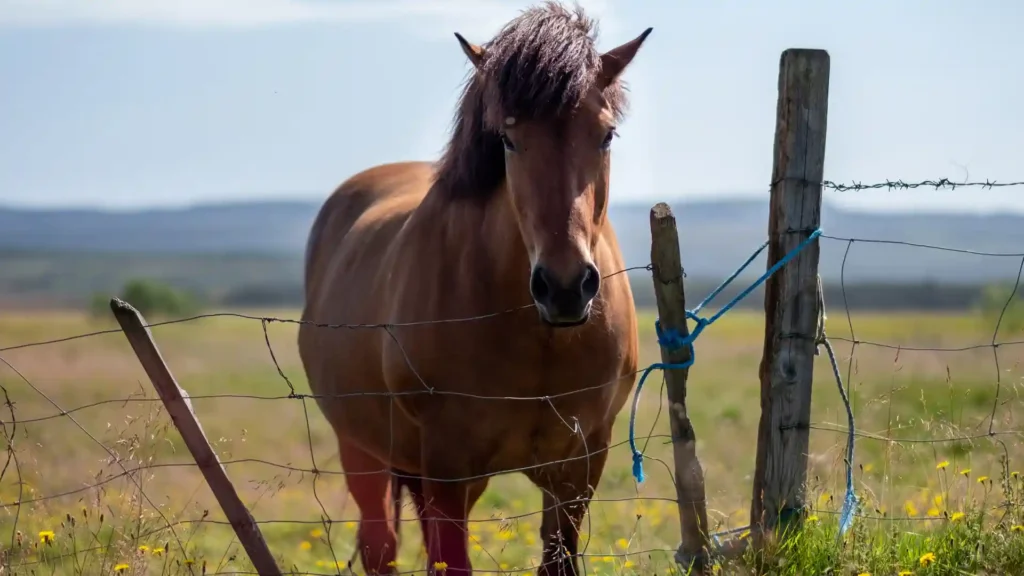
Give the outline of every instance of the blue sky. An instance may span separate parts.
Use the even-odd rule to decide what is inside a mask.
[[[266,198],[321,198],[350,174],[373,164],[397,160],[435,158],[445,142],[453,107],[468,66],[452,34],[456,31],[482,43],[529,2],[481,0],[0,0],[0,204],[49,207],[94,206],[118,208]],[[612,195],[617,202],[763,196],[770,176],[779,54],[788,47],[825,48],[832,64],[825,177],[836,181],[934,178],[1024,180],[1024,34],[1024,4],[1018,1],[868,0],[838,2],[775,0],[770,2],[594,0],[580,3],[601,20],[600,48],[611,48],[651,26],[655,29],[626,75],[631,91],[631,111],[614,145]],[[998,190],[917,191],[828,193],[828,200],[851,207],[886,210],[1024,211],[1023,187]]]

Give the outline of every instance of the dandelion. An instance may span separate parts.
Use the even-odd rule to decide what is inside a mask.
[[[629,542],[624,538],[619,538],[616,542],[617,546],[623,550],[627,550],[629,546]]]
[[[859,576],[872,576],[870,572],[862,572],[857,575]]]
[[[917,508],[912,501],[908,500],[905,503],[905,509],[908,516],[917,516],[918,512]]]
[[[864,464],[862,468],[864,472],[868,472],[872,471],[873,467],[873,464],[869,463],[868,464]]]
[[[944,460],[940,462],[939,462],[936,467],[937,470],[941,470],[946,468],[950,465],[948,460]]]
[[[807,523],[814,523],[819,521],[819,519],[817,515],[810,515],[806,520]]]
[[[55,537],[55,533],[51,530],[47,530],[45,531],[40,531],[38,535],[40,543],[47,544],[51,544]]]
[[[926,567],[935,562],[936,558],[935,554],[929,551],[920,557],[919,562],[922,567]]]
[[[152,552],[154,556],[159,556],[163,555],[164,551],[165,551],[163,547],[157,547],[159,548],[154,548]]]
[[[930,517],[938,517],[940,514],[939,508],[933,507],[927,511],[927,515]]]
[[[437,561],[439,562],[435,562],[433,566],[436,571],[443,571],[447,569],[448,565],[446,562],[442,561]]]
[[[1011,527],[1011,531],[1014,532],[1021,533],[1019,532],[1024,532],[1024,525],[1015,525]]]
[[[898,571],[898,576],[912,576],[912,571],[908,570],[903,570],[899,572]]]
[[[321,529],[318,528],[314,529],[310,532],[310,537],[315,538],[319,538],[323,536],[323,532]]]
[[[118,564],[113,567],[114,572],[119,574],[123,573],[128,570],[130,566],[129,565],[125,563],[120,563],[122,564]]]
[[[961,520],[966,516],[963,512],[955,512],[951,515],[950,520],[953,522],[957,522]]]
[[[941,495],[936,495],[933,500],[936,507],[937,506],[941,506],[943,499]]]
[[[386,564],[390,567],[396,567],[398,566],[398,562],[395,560],[391,560],[393,561],[390,561]]]
[[[629,568],[635,565],[633,561],[628,559],[623,563],[623,567],[625,568]]]
[[[969,477],[971,470],[972,469],[968,468],[960,471],[960,474],[966,477]]]
[[[983,483],[989,480],[989,477],[987,476],[980,476],[977,478],[977,482],[979,483]]]
[[[308,541],[302,541],[299,546],[301,550],[307,551],[311,549],[312,548],[312,544]]]
[[[1011,475],[1012,478],[1016,478],[1019,476],[1019,472],[1017,471],[1012,471],[1010,475]]]
[[[194,564],[194,560],[192,559],[185,559],[184,562],[185,564],[190,566]]]
[[[750,530],[748,529],[749,530],[745,530],[739,535],[739,539],[741,540],[745,539],[750,536]]]
[[[149,547],[145,545],[139,545],[138,550],[141,554],[145,554],[149,551]]]

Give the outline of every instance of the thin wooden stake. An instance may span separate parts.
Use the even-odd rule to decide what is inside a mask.
[[[111,309],[121,328],[150,379],[179,432],[258,573],[262,576],[278,576],[282,574],[258,526],[238,495],[213,449],[210,445],[191,406],[187,393],[179,386],[163,359],[141,314],[127,302],[114,298],[110,302]]]
[[[665,370],[675,466],[676,489],[681,531],[681,542],[676,558],[684,568],[692,565],[695,573],[707,569],[710,548],[705,496],[704,474],[696,455],[696,437],[686,411],[686,387],[689,368]],[[659,203],[650,210],[650,222],[652,237],[652,272],[660,324],[665,331],[674,330],[684,337],[689,334],[686,318],[685,292],[675,217],[667,204]],[[691,356],[688,348],[670,349],[661,346],[661,358],[664,363],[684,363],[689,361]]]

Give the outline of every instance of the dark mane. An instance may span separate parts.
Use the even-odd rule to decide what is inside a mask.
[[[504,149],[496,129],[504,117],[513,116],[519,119],[554,119],[575,109],[590,90],[601,67],[600,55],[595,46],[596,25],[579,6],[571,10],[548,0],[540,6],[528,9],[509,23],[485,46],[486,57],[481,69],[472,71],[464,89],[453,123],[452,136],[438,164],[437,185],[446,196],[452,198],[486,198],[496,191],[505,179]],[[616,115],[621,115],[626,103],[622,88],[617,81],[604,91],[604,96]]]

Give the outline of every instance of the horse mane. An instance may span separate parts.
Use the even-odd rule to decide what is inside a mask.
[[[600,54],[595,47],[597,32],[595,22],[577,5],[572,11],[550,0],[539,6],[530,8],[504,26],[492,40],[484,45],[486,56],[480,70],[473,70],[464,87],[453,122],[452,135],[437,165],[436,187],[449,199],[475,198],[486,199],[498,190],[505,178],[504,148],[497,129],[505,117],[511,116],[519,120],[556,120],[576,109],[592,87],[601,68]],[[620,82],[616,81],[604,90],[604,96],[616,117],[623,114],[627,102]]]

